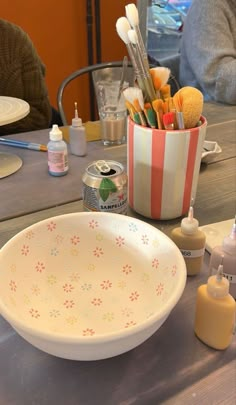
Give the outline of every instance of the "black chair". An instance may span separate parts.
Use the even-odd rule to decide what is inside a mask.
[[[86,74],[90,74],[90,79],[91,79],[91,74],[94,71],[99,69],[115,67],[119,68],[122,67],[123,62],[122,61],[118,61],[116,62],[111,62],[96,64],[89,66],[85,67],[75,71],[65,78],[60,85],[59,88],[57,96],[57,102],[58,108],[61,118],[63,125],[68,125],[66,118],[64,109],[63,104],[63,97],[64,91],[66,87],[71,81],[80,76]],[[131,73],[133,76],[133,69],[131,64],[130,61],[128,65],[131,71],[129,74]],[[90,81],[91,89],[92,87],[92,80],[91,80]]]

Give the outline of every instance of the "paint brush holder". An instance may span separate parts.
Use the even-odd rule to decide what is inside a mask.
[[[205,118],[201,117],[201,125],[192,129],[178,130],[163,130],[153,129],[136,124],[128,117],[127,145],[127,167],[129,182],[128,202],[131,208],[138,213],[148,218],[165,220],[172,219],[185,215],[188,211],[190,205],[193,205],[196,195],[199,174],[201,161],[202,149],[207,127],[207,122]]]

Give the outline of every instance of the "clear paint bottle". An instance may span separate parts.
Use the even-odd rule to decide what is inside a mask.
[[[202,266],[205,249],[205,245],[206,239],[205,233],[199,229],[199,224],[197,220],[193,216],[193,207],[191,206],[189,210],[188,217],[182,219],[181,223],[181,227],[173,229],[171,233],[171,237],[180,250],[184,258],[186,264],[187,270],[187,275],[190,276],[198,274],[200,271]]]
[[[229,235],[224,238],[221,246],[216,246],[212,251],[209,266],[210,274],[215,274],[219,265],[221,261],[221,257],[224,256],[224,276],[228,279],[229,283],[229,291],[232,296],[236,299],[236,220],[232,228],[230,235]]]
[[[195,333],[199,339],[209,346],[215,349],[222,350],[226,349],[230,345],[234,331],[235,323],[235,317],[236,305],[234,299],[229,293],[229,282],[223,275],[223,265],[221,264],[217,270],[217,274],[208,278],[207,284],[201,285],[197,291],[196,306],[194,328]]]
[[[75,101],[75,116],[72,120],[72,124],[69,128],[69,143],[70,151],[73,155],[80,156],[85,156],[86,154],[87,149],[86,134],[85,128],[82,124],[82,120],[78,116],[77,104]]]
[[[59,128],[57,124],[54,124],[51,131],[49,132],[49,136],[50,140],[47,145],[48,153],[48,169],[49,173],[53,176],[65,176],[68,172],[68,153],[67,144],[64,142],[62,132]]]

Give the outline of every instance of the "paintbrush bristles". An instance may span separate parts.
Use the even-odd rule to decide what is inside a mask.
[[[159,91],[168,81],[170,76],[170,69],[165,67],[156,67],[150,69],[150,73],[153,81],[156,80],[156,86],[158,87],[155,87],[155,83],[153,82],[155,89]]]
[[[116,25],[116,29],[118,34],[125,44],[131,43],[130,42],[128,35],[128,31],[132,28],[131,27],[127,18],[125,17],[121,17],[117,20]]]
[[[129,22],[133,28],[139,25],[139,16],[138,11],[135,4],[133,3],[125,6],[126,16],[128,18]]]
[[[123,92],[123,94],[126,100],[133,104],[134,100],[137,99],[138,99],[140,105],[143,110],[144,103],[142,91],[140,88],[136,87],[127,87]]]

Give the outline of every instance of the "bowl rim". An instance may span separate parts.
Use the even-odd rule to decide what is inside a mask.
[[[111,217],[118,217],[125,221],[131,220],[135,222],[144,224],[149,228],[162,235],[166,241],[176,248],[176,253],[178,257],[178,260],[182,261],[182,276],[178,281],[177,287],[174,292],[172,299],[165,302],[162,308],[156,313],[127,329],[120,329],[107,333],[88,336],[67,335],[59,332],[44,330],[40,327],[31,327],[29,324],[13,315],[12,313],[5,304],[0,295],[0,315],[2,315],[6,321],[8,321],[14,329],[19,330],[32,336],[39,337],[48,341],[54,341],[73,344],[74,343],[86,344],[103,343],[125,338],[143,331],[154,325],[156,322],[166,318],[175,307],[182,295],[186,285],[187,279],[187,273],[185,261],[181,253],[174,242],[169,237],[156,227],[140,219],[125,215],[113,213],[97,212],[73,212],[70,213],[58,215],[41,220],[23,229],[5,243],[0,250],[0,260],[5,251],[14,241],[33,228],[38,227],[45,223],[65,217],[96,216],[107,217],[108,215]]]

